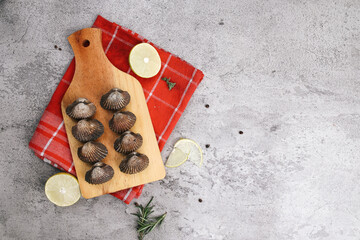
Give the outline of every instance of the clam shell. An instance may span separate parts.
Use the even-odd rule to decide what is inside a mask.
[[[67,115],[74,119],[78,120],[92,117],[94,115],[96,111],[96,106],[86,98],[78,98],[71,104],[67,106],[66,111]]]
[[[93,163],[98,162],[105,158],[107,156],[108,152],[107,148],[102,144],[103,143],[90,141],[90,142],[85,143],[84,145],[78,148],[78,156],[80,159],[81,160],[87,163]]]
[[[109,125],[110,129],[116,133],[122,133],[130,129],[135,124],[136,118],[136,117],[132,112],[126,111],[120,112],[122,111],[115,112],[112,118],[109,122]]]
[[[113,168],[109,165],[106,164],[102,162],[98,162],[94,164],[90,170],[86,172],[85,177],[85,179],[88,183],[93,184],[101,184],[106,182],[113,178],[114,172]]]
[[[128,105],[130,101],[130,97],[129,93],[118,88],[114,88],[110,90],[110,91],[103,95],[101,99],[100,104],[104,109],[111,110],[119,110],[123,108]]]
[[[128,153],[132,152],[136,150],[141,147],[142,143],[143,143],[143,139],[141,135],[137,133],[137,134],[134,133],[129,131],[125,131],[127,132],[122,133],[119,138],[118,137],[114,143],[114,148],[117,152],[125,154]]]
[[[104,132],[104,128],[103,124],[99,121],[95,119],[82,119],[84,120],[80,120],[77,124],[72,127],[72,133],[75,138],[81,142],[86,142],[95,140],[101,136]]]
[[[119,167],[121,172],[128,174],[133,174],[138,173],[142,171],[147,168],[149,164],[149,160],[147,156],[143,154],[137,152],[133,152],[129,154],[128,154],[125,159],[122,160]]]

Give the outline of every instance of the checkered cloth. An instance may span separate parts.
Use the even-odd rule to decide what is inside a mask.
[[[114,66],[121,70],[130,74],[139,80],[143,88],[154,128],[160,149],[161,151],[192,95],[204,76],[202,72],[176,56],[160,48],[136,33],[115,23],[112,23],[98,15],[93,27],[102,29],[102,42],[105,53]],[[76,175],[64,125],[60,106],[62,98],[66,91],[73,77],[75,69],[75,61],[73,59],[64,76],[61,80],[50,101],[41,119],[29,144],[29,146],[39,158],[59,169],[66,171],[74,175]],[[143,79],[135,75],[129,67],[128,58],[131,48],[142,42],[146,42],[154,46],[157,50],[162,61],[162,66],[160,72],[154,77],[150,79]],[[140,196],[144,185],[116,192],[111,194],[128,204],[130,203],[132,199]],[[176,83],[175,87],[169,92],[166,82],[161,80],[162,77],[171,78],[171,81]]]

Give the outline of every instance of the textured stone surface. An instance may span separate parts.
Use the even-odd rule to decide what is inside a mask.
[[[360,4],[358,0],[283,1],[279,0],[203,1],[121,1],[53,1],[1,0],[0,5],[0,161],[0,233],[3,239],[136,239],[135,220],[129,213],[136,211],[132,203],[129,207],[110,195],[90,200],[81,199],[76,205],[66,208],[56,207],[47,200],[43,190],[46,179],[58,171],[35,157],[27,146],[42,113],[73,55],[66,37],[76,30],[91,26],[97,14],[130,28],[203,70],[206,76],[195,93],[162,153],[165,160],[173,144],[179,137],[189,137],[200,143],[204,150],[204,167],[199,169],[189,162],[176,169],[168,169],[165,180],[147,185],[139,202],[144,203],[154,194],[158,213],[167,211],[168,215],[162,227],[151,233],[147,239],[275,239],[360,239],[360,81]],[[53,45],[58,45],[63,51],[56,50]]]

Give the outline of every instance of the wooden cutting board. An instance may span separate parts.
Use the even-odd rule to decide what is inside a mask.
[[[105,194],[114,192],[154,181],[159,180],[165,177],[165,170],[151,120],[142,87],[136,78],[119,70],[113,66],[106,56],[102,44],[101,29],[91,28],[87,28],[76,32],[69,36],[68,39],[74,51],[76,67],[73,79],[61,102],[61,106],[64,122],[82,196],[85,198],[91,198]],[[77,122],[69,117],[66,113],[66,107],[80,97],[84,97],[94,103],[97,109],[93,118],[99,120],[104,126],[104,134],[95,141],[103,143],[108,148],[108,156],[102,161],[112,166],[114,170],[114,177],[109,181],[103,184],[97,185],[88,184],[85,180],[85,173],[91,169],[91,165],[83,162],[78,157],[77,152],[79,147],[84,144],[75,139],[72,134],[71,129]],[[115,151],[113,146],[114,142],[119,135],[111,131],[108,124],[114,113],[104,109],[100,105],[100,97],[114,87],[116,87],[129,92],[131,99],[129,105],[124,109],[134,113],[137,118],[135,125],[130,130],[143,136],[143,145],[137,151],[148,156],[149,160],[149,166],[143,171],[139,173],[130,175],[122,173],[119,168],[120,161],[126,157]]]

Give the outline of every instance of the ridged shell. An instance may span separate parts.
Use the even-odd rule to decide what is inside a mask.
[[[94,115],[96,111],[96,106],[86,98],[78,98],[71,104],[66,108],[66,111],[67,115],[76,120],[88,118],[92,117]]]
[[[136,121],[136,117],[132,112],[126,111],[120,112],[122,111],[119,111],[115,113],[112,118],[109,122],[109,125],[110,129],[116,133],[122,133],[130,129],[134,125]]]
[[[121,162],[119,167],[121,172],[128,174],[133,174],[138,173],[142,171],[147,168],[149,164],[149,160],[147,156],[143,154],[137,152],[133,152],[129,154],[128,154],[125,159]]]
[[[108,152],[107,148],[102,144],[103,143],[90,141],[90,142],[85,143],[84,145],[78,148],[78,157],[83,161],[87,163],[93,163],[98,162],[105,158],[107,156]]]
[[[106,182],[113,178],[114,172],[113,168],[109,165],[106,164],[102,162],[98,162],[94,164],[90,170],[86,172],[85,177],[85,179],[88,183],[93,184],[101,184]]]
[[[142,143],[143,143],[143,139],[141,135],[137,133],[137,134],[134,133],[129,131],[125,131],[127,132],[122,133],[119,138],[118,137],[114,143],[114,148],[117,152],[125,154],[132,152],[136,150],[141,147]]]
[[[75,138],[80,141],[83,142],[93,141],[100,137],[104,132],[104,128],[103,124],[99,121],[95,119],[82,119],[84,120],[80,120],[77,124],[72,127],[72,133]]]
[[[119,110],[125,107],[129,104],[130,100],[130,96],[129,93],[118,88],[114,88],[110,90],[110,91],[103,95],[101,99],[100,104],[104,109],[111,110]]]

